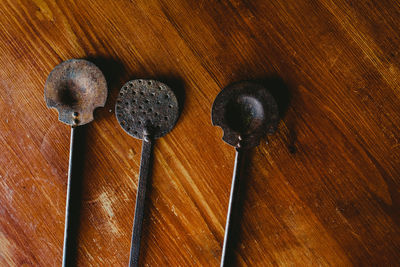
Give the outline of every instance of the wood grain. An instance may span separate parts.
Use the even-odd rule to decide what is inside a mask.
[[[134,78],[154,78],[166,83],[175,90],[185,103],[176,129],[156,142],[152,183],[144,227],[141,261],[144,266],[218,266],[221,250],[235,150],[221,141],[222,131],[211,125],[210,114],[212,102],[222,88],[236,80],[256,80],[270,86],[280,103],[282,117],[277,134],[269,138],[253,151],[244,188],[235,261],[240,266],[355,266],[398,265],[400,255],[400,66],[399,49],[400,5],[395,1],[349,1],[339,0],[299,1],[195,1],[159,0],[139,1],[117,0],[58,1],[42,0],[2,0],[0,4],[0,262],[0,266],[57,266],[61,265],[69,138],[69,127],[58,122],[56,111],[47,109],[43,97],[44,81],[54,66],[66,59],[86,57],[102,69],[108,81],[109,95],[106,107],[95,111],[95,121],[86,127],[81,214],[78,250],[78,266],[127,266],[140,157],[140,142],[124,133],[113,116],[116,96],[123,83]]]

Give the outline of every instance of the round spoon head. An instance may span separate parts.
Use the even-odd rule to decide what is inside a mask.
[[[279,114],[276,101],[264,86],[251,82],[240,82],[228,86],[221,91],[217,96],[212,107],[212,121],[213,125],[221,127],[223,131],[223,140],[232,146],[246,148],[257,146],[263,136],[267,133],[271,134],[275,132],[279,119]]]
[[[63,62],[55,67],[49,75],[45,84],[44,93],[45,100],[48,107],[57,109],[60,121],[72,126],[77,126],[86,124],[93,120],[93,112],[96,107],[104,107],[107,96],[107,86],[105,78],[99,68],[92,63],[88,61],[80,59],[72,59]]]
[[[152,80],[144,80],[140,79],[127,82],[121,89],[117,101],[115,110],[117,119],[122,128],[130,135],[141,140],[147,135],[154,139],[162,137],[173,129],[177,121],[179,113],[178,101],[173,91],[166,85],[158,81]]]

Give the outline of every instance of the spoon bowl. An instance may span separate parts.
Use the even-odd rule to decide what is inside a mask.
[[[262,137],[267,133],[271,134],[275,132],[278,124],[279,116],[277,105],[275,100],[266,88],[256,83],[250,82],[241,82],[230,85],[222,90],[217,96],[213,104],[212,111],[212,121],[213,125],[221,127],[224,133],[222,140],[233,146],[237,146],[240,142],[242,147],[253,147],[258,145]]]
[[[107,96],[107,86],[105,77],[97,66],[88,61],[80,59],[72,59],[63,62],[55,67],[49,75],[45,84],[44,93],[46,104],[49,108],[55,108],[58,112],[60,121],[69,125],[74,126],[83,125],[92,121],[94,109],[98,107],[104,107]]]
[[[179,108],[177,99],[171,88],[161,82],[154,80],[144,80],[140,79],[127,82],[122,88],[118,97],[116,107],[116,116],[119,123],[124,130],[130,135],[139,139],[143,139],[145,135],[150,135],[154,139],[162,137],[171,131],[175,125],[177,121],[179,113]]]

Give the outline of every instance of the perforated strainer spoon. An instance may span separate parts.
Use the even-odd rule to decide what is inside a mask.
[[[136,138],[143,140],[138,187],[137,192],[133,227],[132,236],[129,266],[138,266],[139,258],[141,232],[144,212],[146,185],[151,173],[150,169],[152,160],[152,147],[155,139],[162,137],[172,130],[175,125],[178,118],[179,112],[178,102],[174,93],[168,86],[158,81],[152,80],[133,80],[126,83],[120,91],[115,110],[117,119],[122,128],[130,135]]]
[[[224,239],[220,266],[231,266],[227,262],[230,243],[230,237],[232,211],[236,209],[235,195],[237,190],[237,185],[238,181],[242,175],[243,167],[245,160],[245,154],[249,149],[258,145],[262,137],[267,133],[271,134],[275,132],[279,118],[278,108],[275,100],[266,88],[256,83],[250,82],[239,82],[226,87],[217,96],[212,107],[212,121],[213,125],[221,127],[223,131],[223,140],[230,145],[235,147],[236,153],[229,203],[226,222]]]
[[[63,62],[55,67],[49,75],[46,81],[44,91],[44,98],[48,107],[57,109],[60,121],[71,126],[70,150],[69,161],[67,189],[65,223],[63,253],[63,261],[62,266],[70,266],[73,260],[71,253],[73,244],[71,239],[71,235],[73,230],[71,216],[71,183],[76,182],[76,178],[73,178],[73,170],[74,154],[76,127],[82,125],[89,123],[93,120],[93,112],[96,107],[104,107],[107,96],[107,86],[105,78],[99,68],[92,63],[88,61],[80,59],[72,59]]]

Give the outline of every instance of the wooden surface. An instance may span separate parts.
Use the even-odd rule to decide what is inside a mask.
[[[235,150],[221,140],[222,130],[211,125],[210,113],[213,100],[222,88],[235,81],[255,79],[271,87],[280,104],[282,117],[277,134],[270,136],[268,145],[264,142],[253,151],[245,185],[235,261],[240,266],[367,266],[400,264],[400,67],[399,50],[400,6],[394,1],[347,1],[343,0],[297,1],[156,1],[98,0],[82,1],[2,0],[0,5],[0,266],[61,266],[70,127],[57,121],[57,111],[47,109],[43,97],[44,82],[54,66],[69,58],[85,58],[95,62],[103,71],[109,83],[109,96],[106,107],[95,111],[95,121],[86,127],[82,197],[78,252],[78,266],[127,266],[140,156],[141,142],[128,136],[119,126],[114,116],[114,104],[119,90],[126,81],[135,78],[154,78],[169,84],[185,102],[177,127],[156,143],[154,168],[142,245],[141,263],[145,266],[218,266],[222,244]]]

